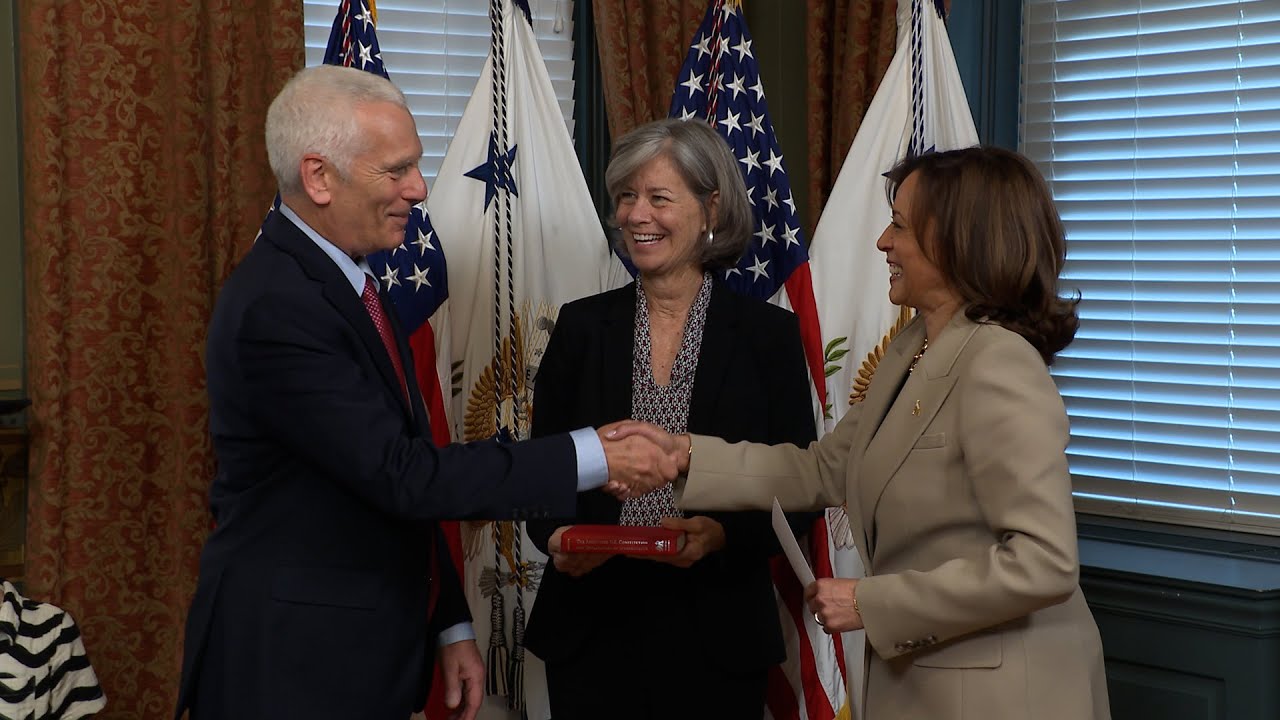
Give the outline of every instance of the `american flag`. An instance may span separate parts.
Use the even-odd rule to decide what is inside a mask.
[[[408,335],[414,358],[414,371],[427,406],[433,439],[439,446],[449,444],[450,436],[437,361],[435,332],[429,320],[449,297],[445,256],[431,223],[425,200],[412,209],[403,244],[390,251],[383,251],[366,257],[370,267],[390,296],[401,324]],[[382,58],[376,31],[374,7],[363,0],[342,0],[337,11],[322,63],[358,68],[389,79]]]
[[[448,288],[445,255],[427,213],[425,200],[412,209],[403,242],[391,251],[382,251],[366,257],[370,267],[388,293],[412,350],[415,375],[427,408],[433,442],[440,446],[450,444],[450,433],[441,380],[442,370],[448,378],[448,353],[437,353],[436,333],[430,321],[448,298]],[[322,63],[358,68],[390,79],[383,63],[376,33],[376,12],[371,0],[342,0],[339,4]],[[437,664],[432,685],[433,689],[424,712],[427,718],[443,718],[450,714],[444,706],[441,671]],[[457,523],[441,523],[459,578],[463,572],[460,530]]]
[[[725,272],[725,282],[739,292],[788,305],[798,316],[818,409],[826,406],[826,389],[823,350],[807,252],[781,150],[770,119],[758,64],[738,0],[714,0],[696,33],[678,78],[669,117],[709,122],[729,143],[742,171],[754,214],[756,232],[738,266]],[[784,634],[788,642],[788,664],[771,669],[767,694],[768,711],[774,720],[827,720],[846,710],[843,650],[839,635],[829,636],[814,624],[803,602],[802,589],[788,565],[775,561],[773,576],[784,620]],[[818,520],[812,530],[810,551],[818,577],[832,576],[826,520]]]
[[[714,0],[697,32],[678,78],[669,114],[673,118],[706,120],[727,140],[739,162],[756,219],[754,237],[738,266],[726,271],[725,282],[740,293],[771,300],[782,290],[800,321],[802,338],[819,402],[825,403],[825,386],[819,328],[804,237],[783,163],[783,154],[773,130],[751,40],[737,0]]]

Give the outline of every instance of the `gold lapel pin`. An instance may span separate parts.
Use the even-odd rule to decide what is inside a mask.
[[[919,400],[915,400],[914,405],[912,412],[913,416],[919,416],[921,413],[921,404]]]

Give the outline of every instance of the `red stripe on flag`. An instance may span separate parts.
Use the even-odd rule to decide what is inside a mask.
[[[785,681],[775,694],[775,684],[770,681],[767,701],[775,719],[792,718],[799,720],[833,720],[836,712],[818,675],[817,662],[805,622],[809,612],[803,601],[803,589],[788,565],[779,557],[772,561],[775,586],[797,630],[801,689],[804,693],[807,718],[798,718],[799,709],[794,697],[783,697],[796,692]],[[815,393],[822,408],[826,407],[825,359],[809,263],[805,262],[794,269],[784,283],[790,305],[799,322],[802,343]],[[810,545],[816,578],[833,577],[833,570],[828,552],[828,527],[823,516],[810,529]],[[841,678],[847,677],[841,637],[836,634],[831,637]]]
[[[433,443],[441,448],[451,442],[449,426],[445,412],[442,388],[437,371],[434,331],[429,322],[424,322],[421,327],[410,336],[409,341],[414,360],[414,370],[427,410]],[[452,714],[444,702],[444,683],[440,666],[436,664],[433,671],[432,689],[423,712],[429,720],[447,718]],[[460,578],[465,578],[459,522],[452,521],[439,523],[449,549],[449,555]],[[433,582],[433,590],[437,589]]]
[[[827,398],[825,382],[825,357],[823,351],[820,327],[813,290],[810,264],[806,262],[793,269],[784,284],[792,309],[799,321],[802,343],[808,364],[810,373],[819,403],[825,409]]]
[[[835,576],[829,552],[830,535],[825,513],[813,525],[810,530],[810,550],[815,576],[819,578],[829,578]],[[833,633],[832,638],[836,658],[842,678],[848,678],[842,639],[842,635]]]
[[[433,441],[439,448],[451,443],[440,380],[437,371],[437,359],[434,332],[430,322],[425,322],[408,338],[414,360],[414,372],[427,409]]]
[[[425,322],[408,338],[414,360],[414,372],[427,409],[433,443],[438,447],[443,447],[451,443],[449,424],[445,411],[442,386],[437,372],[436,357],[437,353],[433,328],[429,322]],[[460,578],[464,577],[464,565],[459,523],[455,521],[439,523],[449,548],[449,555]]]
[[[818,679],[814,649],[805,624],[805,619],[809,613],[803,599],[803,589],[783,556],[772,558],[771,567],[775,587],[789,614],[796,630],[798,639],[798,657],[808,720],[833,720],[835,714],[823,685]],[[774,698],[766,696],[772,714]]]

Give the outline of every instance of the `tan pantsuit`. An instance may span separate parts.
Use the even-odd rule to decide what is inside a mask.
[[[824,438],[806,449],[737,443],[694,435],[689,477],[677,484],[680,505],[692,509],[768,508],[775,494],[786,511],[848,504],[851,527],[868,574],[856,588],[869,646],[866,678],[849,678],[851,697],[865,698],[866,720],[1098,720],[1109,718],[1101,642],[1078,585],[1077,541],[1067,460],[1068,423],[1061,398],[1040,356],[1023,338],[999,326],[973,323],[960,312],[932,342],[913,373],[907,370],[924,340],[924,321],[913,321],[888,348],[865,398]]]

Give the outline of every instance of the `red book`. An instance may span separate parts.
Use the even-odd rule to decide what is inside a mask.
[[[611,553],[633,555],[677,555],[685,545],[685,535],[683,531],[660,527],[601,525],[573,525],[561,534],[561,551],[568,553]]]

